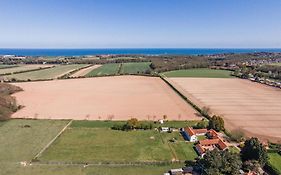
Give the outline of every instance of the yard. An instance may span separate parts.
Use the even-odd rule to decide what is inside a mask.
[[[150,68],[150,64],[152,63],[149,62],[144,62],[140,63],[124,63],[122,64],[122,68],[120,73],[123,74],[144,74],[151,70]]]
[[[102,76],[111,75],[116,75],[118,73],[119,67],[122,65],[120,64],[105,64],[93,70],[87,74],[86,73],[86,77]]]
[[[62,76],[74,70],[87,66],[86,64],[73,64],[71,65],[62,65],[56,66],[52,68],[41,70],[28,72],[17,74],[5,76],[6,79],[11,79],[13,78],[17,80],[29,80],[27,79],[33,80],[50,79],[54,79]]]
[[[193,144],[188,144],[184,142],[179,132],[169,133],[159,133],[158,131],[152,130],[131,131],[129,132],[112,130],[103,123],[99,124],[96,122],[91,125],[87,125],[84,123],[74,121],[70,128],[66,130],[58,140],[47,150],[43,153],[42,157],[38,159],[43,162],[69,162],[110,163],[121,163],[125,164],[131,162],[135,163],[140,162],[169,162],[173,160],[192,160],[197,156],[193,148]],[[177,137],[178,142],[171,143],[170,139]]]
[[[218,70],[203,68],[198,68],[200,69],[195,69],[177,70],[173,71],[165,72],[162,74],[168,77],[197,77],[214,78],[230,78],[232,77],[230,73],[232,72],[230,71],[222,70]]]

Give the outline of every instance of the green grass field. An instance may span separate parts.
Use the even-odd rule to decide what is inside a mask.
[[[121,64],[106,64],[98,68],[93,70],[86,75],[86,77],[102,76],[111,75],[116,75],[118,72],[118,70]]]
[[[45,162],[53,161],[72,162],[87,162],[96,163],[100,162],[105,163],[117,163],[140,162],[170,161],[174,159],[185,160],[192,160],[197,156],[193,148],[193,144],[188,144],[184,142],[182,137],[179,132],[169,133],[160,133],[154,130],[140,131],[132,131],[128,132],[111,130],[109,127],[116,122],[101,122],[99,125],[98,121],[94,122],[89,121],[89,125],[86,121],[74,121],[70,128],[65,131],[48,150],[47,149],[39,159],[39,160]],[[178,137],[179,142],[173,143],[169,143],[169,140],[174,137]]]
[[[168,77],[194,77],[211,78],[231,78],[231,71],[223,70],[218,70],[203,68],[199,68],[201,69],[195,69],[177,70],[173,71],[165,72],[162,74]]]
[[[143,74],[147,72],[145,71],[149,71],[151,70],[150,65],[152,63],[148,62],[143,62],[139,63],[124,63],[122,64],[122,68],[120,73],[123,74]]]
[[[12,75],[5,76],[5,78],[10,79],[14,78],[17,80],[26,80],[30,79],[31,80],[50,79],[54,79],[64,75],[65,74],[73,70],[81,68],[87,66],[86,64],[74,64],[72,65],[59,65],[55,67],[47,69],[35,71],[28,72]]]
[[[0,143],[0,174],[27,175],[60,175],[77,174],[86,175],[90,174],[101,175],[139,175],[146,174],[155,175],[162,174],[172,168],[178,168],[183,167],[183,163],[167,163],[170,161],[175,158],[181,160],[192,160],[197,156],[193,148],[193,144],[185,143],[179,132],[167,133],[160,133],[154,130],[125,132],[108,129],[115,124],[121,124],[125,122],[101,121],[74,121],[71,125],[39,158],[39,162],[33,162],[32,165],[22,166],[20,162],[25,161],[29,162],[40,150],[50,142],[69,121],[53,120],[28,120],[14,119],[0,123]],[[149,162],[156,162],[158,161],[164,161],[165,163],[149,165]],[[87,162],[96,164],[85,167],[82,165]],[[170,142],[171,138],[176,138],[177,142]],[[69,162],[76,162],[79,164],[66,164]],[[138,163],[135,165],[125,164],[127,163]],[[180,124],[172,121],[170,124]],[[50,161],[54,162],[49,165]]]
[[[271,165],[273,167],[277,170],[280,175],[281,173],[281,156],[277,153],[268,153],[269,157],[269,162]]]
[[[67,121],[43,120],[23,120],[13,119],[5,122],[1,122],[0,129],[1,136],[0,137],[0,162],[9,162],[30,161],[49,141],[56,136],[59,131],[67,124]],[[25,125],[31,127],[24,127]]]

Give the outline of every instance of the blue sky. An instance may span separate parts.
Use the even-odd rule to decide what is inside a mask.
[[[281,0],[0,0],[0,48],[146,48],[150,47],[159,48],[215,48],[219,47],[228,48],[281,48]]]

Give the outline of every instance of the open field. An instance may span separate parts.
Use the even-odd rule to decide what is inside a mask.
[[[122,64],[122,68],[120,73],[123,74],[142,74],[147,73],[145,72],[151,70],[149,65],[152,63],[148,62],[143,62],[141,63],[124,63]]]
[[[111,75],[116,75],[118,72],[118,70],[121,65],[122,64],[107,64],[103,65],[100,67],[91,71],[87,74],[86,73],[86,77],[100,76]]]
[[[269,162],[271,166],[275,168],[278,172],[280,175],[281,173],[281,155],[277,153],[268,153],[269,158]]]
[[[124,165],[119,166],[103,165],[89,166],[85,167],[82,165],[66,165],[60,164],[62,165],[42,164],[32,164],[34,165],[24,167],[18,164],[11,163],[11,164],[4,163],[0,165],[1,170],[0,174],[3,175],[11,174],[12,175],[145,175],[158,175],[162,174],[168,170],[172,168],[179,168],[183,166],[182,164],[160,165],[155,165],[123,166]]]
[[[115,77],[105,77],[78,79],[37,82],[13,83],[22,88],[24,91],[14,94],[19,104],[26,106],[12,115],[15,118],[29,118],[62,119],[72,119],[107,120],[126,120],[135,117],[141,120],[153,120],[162,119],[163,115],[167,115],[168,120],[200,120],[195,110],[182,99],[166,84],[159,77],[125,76],[119,76]]]
[[[19,65],[16,67],[1,69],[0,70],[0,74],[14,73],[17,72],[32,70],[35,70],[41,68],[52,67],[53,65],[36,64],[35,64],[30,64],[32,65]]]
[[[71,75],[70,77],[79,77],[87,75],[87,74],[93,70],[98,68],[102,66],[100,65],[95,65],[88,67],[80,70]]]
[[[47,164],[41,161],[32,163],[32,165],[22,166],[20,162],[25,161],[29,162],[34,156],[56,136],[69,121],[51,120],[29,120],[13,119],[5,122],[0,122],[0,139],[1,143],[0,148],[0,174],[27,175],[65,175],[74,174],[85,175],[89,174],[102,175],[141,175],[144,173],[154,175],[162,174],[172,168],[178,168],[183,166],[179,163],[162,165],[139,165],[101,164],[90,165],[86,167],[82,164],[68,164],[63,162],[59,162],[54,164]],[[76,125],[74,120],[73,125],[77,126],[73,128],[67,129],[66,136],[64,134],[52,145],[50,151],[52,151],[53,147],[57,148],[57,144],[61,144],[61,140],[65,140],[73,143],[70,145],[66,145],[66,152],[71,148],[75,148],[71,154],[65,157],[70,157],[75,154],[79,158],[78,153],[84,150],[78,148],[77,144],[84,142],[86,144],[80,145],[85,148],[90,154],[82,154],[85,158],[94,157],[92,151],[95,152],[95,146],[88,143],[93,142],[101,142],[102,138],[105,142],[110,142],[111,138],[110,131],[108,128],[86,128]],[[159,132],[157,140],[155,138],[154,146],[160,146],[160,151],[155,148],[151,150],[169,155],[171,152],[164,153],[160,152],[161,148],[168,146],[159,142]],[[127,142],[126,134],[133,136],[134,132],[124,132],[125,136],[121,136],[122,141]],[[140,132],[135,134],[137,135],[146,141],[147,132],[142,133]],[[96,125],[103,126],[105,122],[101,122],[95,121]],[[68,131],[74,132],[71,138],[65,137],[69,135]],[[85,137],[78,137],[77,140],[71,140],[74,136],[79,135]],[[110,152],[99,152],[99,156],[105,153],[110,156]],[[136,150],[135,154],[139,153],[144,155],[141,151]],[[155,131],[150,131],[152,135],[158,133]],[[111,149],[109,144],[103,148]],[[93,137],[101,139],[96,141],[92,139]],[[146,151],[150,151],[150,148],[146,145]],[[137,142],[136,138],[132,138],[134,142]],[[48,150],[42,154],[48,154],[49,150]],[[125,153],[122,148],[123,155],[126,157]],[[96,144],[97,149],[102,149]],[[84,135],[81,135],[81,131],[84,131]],[[117,137],[114,142],[119,141]],[[55,150],[64,152],[63,150]],[[102,143],[99,144],[103,147]],[[130,145],[124,145],[128,147]]]
[[[203,68],[199,68],[201,69],[194,69],[178,70],[166,72],[162,73],[167,77],[197,77],[214,78],[231,78],[232,76],[230,75],[231,71],[223,70],[218,70]]]
[[[212,113],[222,115],[226,123],[227,129],[233,129],[242,128],[249,136],[258,136],[266,140],[269,139],[273,141],[281,140],[281,105],[280,101],[281,97],[281,90],[276,88],[271,87],[241,79],[207,78],[168,78],[169,81],[179,90],[184,94],[194,103],[201,107],[210,107]]]
[[[197,157],[196,153],[193,148],[193,143],[185,143],[179,132],[167,133],[159,133],[158,131],[152,130],[128,131],[130,132],[111,130],[110,128],[102,127],[91,127],[77,126],[74,120],[73,124],[75,127],[70,126],[55,142],[55,143],[46,150],[39,158],[40,162],[71,162],[106,163],[124,164],[131,163],[151,162],[179,160],[192,160]],[[174,143],[168,141],[173,138],[177,138],[178,142]]]
[[[5,76],[6,79],[10,79],[14,78],[17,80],[26,80],[30,79],[31,80],[50,79],[54,79],[64,75],[76,69],[78,69],[87,66],[86,64],[74,64],[72,65],[59,65],[55,67],[48,69],[40,70],[36,71],[28,72],[12,75]]]
[[[1,122],[0,129],[1,136],[0,137],[0,164],[6,162],[11,162],[30,161],[49,141],[55,137],[62,128],[66,125],[68,121],[43,120],[24,120],[15,119],[4,122]]]

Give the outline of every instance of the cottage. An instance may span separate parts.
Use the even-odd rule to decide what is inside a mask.
[[[211,139],[207,139],[199,141],[197,145],[196,143],[196,149],[198,153],[202,156],[204,156],[204,154],[205,154],[207,150],[212,150],[218,148],[216,149],[224,150],[228,148],[228,147],[224,141],[220,138],[219,137],[217,138]]]

